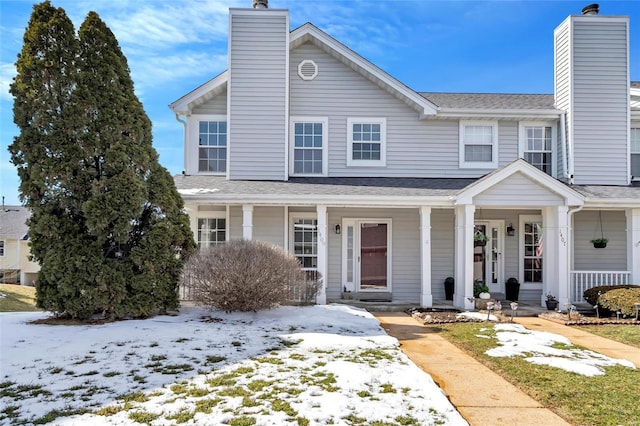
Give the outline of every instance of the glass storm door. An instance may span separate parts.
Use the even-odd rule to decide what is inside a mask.
[[[372,292],[390,292],[390,264],[389,245],[391,220],[365,220],[343,219],[343,266],[343,291]]]
[[[503,276],[504,272],[503,257],[503,232],[504,224],[500,221],[486,221],[482,222],[476,222],[474,232],[486,235],[489,239],[484,246],[474,244],[474,282],[481,279],[488,287],[490,293],[499,292],[504,292],[504,288],[503,284],[504,280]]]
[[[388,287],[388,270],[387,247],[387,240],[388,228],[386,223],[360,223],[360,275],[360,291],[387,291]]]

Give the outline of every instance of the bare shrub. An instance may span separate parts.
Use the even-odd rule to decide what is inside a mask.
[[[234,240],[210,249],[201,251],[190,257],[183,274],[183,284],[191,287],[194,302],[226,311],[254,311],[271,308],[287,301],[291,284],[305,281],[298,261],[295,257],[279,247],[264,242],[249,240]]]

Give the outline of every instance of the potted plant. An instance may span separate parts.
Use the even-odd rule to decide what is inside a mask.
[[[482,246],[486,246],[486,245],[490,238],[483,233],[477,230],[474,234],[474,247]]]
[[[506,281],[505,286],[505,298],[510,301],[518,301],[520,284],[518,280],[513,276]]]
[[[548,293],[546,296],[546,301],[545,299],[546,306],[548,310],[556,310],[558,306],[558,300],[552,294]]]
[[[607,244],[608,240],[607,238],[596,238],[589,241],[593,244],[594,248],[605,248]]]
[[[483,293],[488,293],[489,291],[488,287],[483,280],[479,279],[478,279],[474,281],[474,296],[475,298],[479,298],[480,294]]]
[[[453,277],[447,277],[444,282],[445,292],[445,300],[453,300],[454,290],[454,286],[455,282]]]

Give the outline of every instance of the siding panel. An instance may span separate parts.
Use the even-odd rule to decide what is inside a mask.
[[[608,239],[607,247],[603,249],[595,249],[589,240],[600,237],[599,211],[582,211],[575,214],[574,235],[575,270],[608,270],[613,271],[618,270],[622,271],[627,269],[626,240],[626,219],[624,211],[601,211],[604,237]]]

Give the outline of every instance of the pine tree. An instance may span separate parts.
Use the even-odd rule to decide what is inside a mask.
[[[33,41],[26,36],[43,26],[52,32],[61,26],[45,25],[36,20],[40,9],[57,10],[57,15],[51,12],[45,16],[64,16],[64,12],[46,2],[36,6],[25,36],[25,45],[18,59],[18,74],[12,88],[16,101],[14,115],[21,132],[11,147],[12,159],[22,172],[21,197],[32,210],[30,229],[33,255],[42,265],[37,287],[37,303],[41,308],[76,318],[87,318],[99,312],[110,318],[141,317],[178,306],[176,284],[185,258],[195,247],[181,199],[169,174],[158,162],[158,155],[152,146],[151,123],[135,93],[127,62],[113,34],[96,13],[90,12],[75,38],[72,25],[65,26],[64,35],[54,34],[63,42],[73,66],[61,79],[67,86],[66,97],[60,99],[45,120],[48,125],[63,128],[53,135],[34,133],[29,120],[18,121],[17,105],[27,105],[34,116],[42,114],[40,105],[29,100],[30,93],[38,94],[43,88],[31,79],[19,86],[17,81],[24,81],[23,72],[31,69],[29,62]],[[41,159],[50,153],[52,147],[56,147],[55,161],[42,163]],[[47,54],[61,48],[60,42],[40,48]],[[33,146],[41,148],[37,155],[25,152]]]

